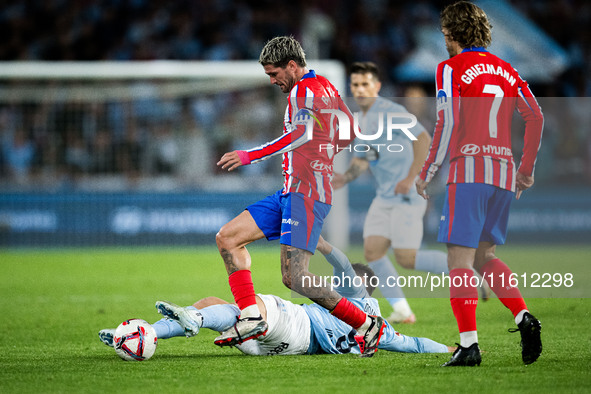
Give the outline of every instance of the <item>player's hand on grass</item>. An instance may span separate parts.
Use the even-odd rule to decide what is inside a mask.
[[[416,189],[418,194],[424,198],[425,200],[429,200],[429,196],[426,192],[426,189],[429,182],[426,181],[421,179],[422,178],[417,178],[416,182],[415,183]]]
[[[534,177],[525,175],[517,171],[516,176],[516,199],[519,200],[523,191],[524,191],[531,187],[534,183]]]
[[[413,179],[411,178],[405,178],[396,184],[394,191],[394,195],[400,194],[405,195],[409,193],[410,192],[413,185]]]
[[[231,171],[243,165],[251,164],[246,151],[233,151],[224,154],[221,159],[217,163],[217,165],[224,169]]]
[[[346,176],[340,173],[339,173],[334,172],[333,175],[332,181],[332,185],[335,190],[339,189],[345,186],[347,182]]]

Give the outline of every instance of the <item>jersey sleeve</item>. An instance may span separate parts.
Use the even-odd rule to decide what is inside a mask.
[[[523,174],[529,176],[533,175],[537,154],[540,148],[544,122],[544,120],[541,108],[526,82],[520,78],[520,84],[518,88],[517,109],[525,123],[524,145],[520,165],[518,171]]]
[[[335,247],[333,247],[331,253],[325,256],[327,260],[333,267],[333,275],[338,282],[335,290],[342,296],[346,298],[361,298],[368,297],[369,295],[364,285],[364,281],[354,280],[357,275],[350,262],[344,253]],[[358,281],[362,286],[354,286]]]
[[[444,62],[438,65],[436,76],[437,102],[437,119],[428,155],[420,174],[420,178],[426,181],[430,181],[442,164],[447,154],[451,138],[456,126],[456,121],[459,117],[459,84],[454,81],[454,71],[450,65]]]
[[[314,128],[313,122],[317,119],[312,109],[304,107],[299,110],[296,100],[292,100],[288,106],[288,111],[292,113],[291,118],[294,120],[287,126],[285,126],[283,135],[274,140],[254,148],[247,150],[247,154],[252,164],[295,149],[303,145],[310,140],[307,137],[313,133],[308,133],[309,128]]]

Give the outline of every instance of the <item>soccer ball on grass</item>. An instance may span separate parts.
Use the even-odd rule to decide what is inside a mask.
[[[114,332],[113,342],[116,353],[124,360],[129,361],[143,361],[149,359],[155,352],[157,345],[157,337],[154,329],[147,321],[140,319],[130,319],[121,323]]]

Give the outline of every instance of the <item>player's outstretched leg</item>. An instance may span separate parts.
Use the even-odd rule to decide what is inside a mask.
[[[462,347],[459,343],[457,348],[453,354],[451,359],[447,362],[441,365],[445,367],[452,366],[479,366],[481,362],[481,356],[479,347],[477,343],[475,343],[468,347]]]
[[[510,329],[509,332],[515,332],[519,331],[521,335],[522,359],[525,364],[530,364],[536,361],[542,352],[541,331],[541,322],[528,312],[525,312],[522,320],[517,329]]]
[[[112,347],[114,347],[113,339],[115,331],[115,329],[103,329],[99,331],[99,339],[106,345]]]
[[[200,312],[195,307],[181,307],[173,303],[165,301],[157,301],[155,305],[159,313],[168,318],[175,320],[184,328],[185,336],[190,337],[197,335],[202,325],[203,318]]]

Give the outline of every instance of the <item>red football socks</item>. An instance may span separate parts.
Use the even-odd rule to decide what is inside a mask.
[[[353,304],[350,301],[343,297],[336,306],[331,312],[331,314],[356,329],[362,326],[365,322],[367,317],[365,313]]]
[[[256,298],[250,270],[237,270],[229,276],[229,282],[231,290],[237,305],[242,310],[252,305],[256,305]]]
[[[473,271],[470,269],[454,269],[450,271],[450,299],[452,310],[456,319],[460,333],[470,331],[476,331],[476,309],[478,301],[478,289],[473,285],[477,284],[470,280],[473,276]]]
[[[514,317],[521,311],[527,308],[519,289],[511,286],[511,278],[512,272],[506,264],[497,258],[489,261],[480,269],[480,273],[484,279],[486,279],[490,287],[504,305],[513,313]]]

